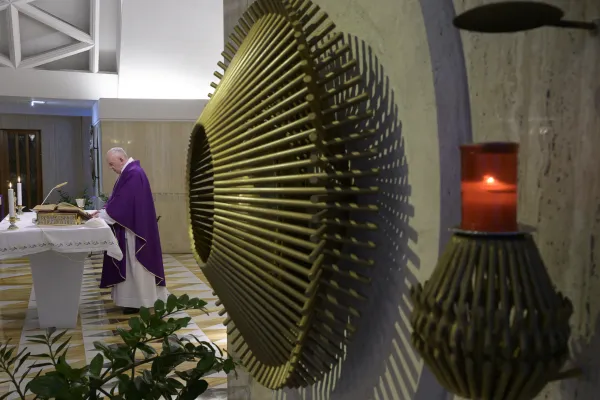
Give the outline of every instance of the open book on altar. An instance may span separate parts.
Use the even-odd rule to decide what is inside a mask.
[[[33,211],[38,214],[37,220],[39,225],[76,225],[91,218],[88,213],[78,207],[68,203],[61,203],[57,204],[39,205],[33,208]]]

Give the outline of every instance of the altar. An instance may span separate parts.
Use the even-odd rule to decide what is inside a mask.
[[[40,328],[74,328],[77,324],[85,258],[92,252],[107,252],[110,256],[120,260],[123,255],[109,226],[99,218],[94,220],[96,227],[86,225],[56,226],[39,226],[34,223],[35,213],[23,213],[17,223],[19,229],[10,231],[8,217],[0,222],[0,260],[29,257],[37,305]]]

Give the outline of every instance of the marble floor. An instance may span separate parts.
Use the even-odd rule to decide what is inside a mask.
[[[115,308],[110,298],[110,290],[100,290],[98,286],[100,278],[102,255],[89,257],[85,266],[79,312],[80,317],[77,328],[69,331],[66,336],[72,336],[67,359],[75,367],[90,363],[96,353],[93,344],[96,340],[109,344],[121,342],[115,331],[119,327],[127,327],[128,318],[124,316],[119,308]],[[38,329],[35,294],[32,288],[32,278],[27,259],[0,260],[0,344],[9,340],[21,349],[26,346],[33,353],[40,353],[41,349],[27,342],[27,337],[44,333]],[[197,297],[208,302],[208,315],[199,311],[191,311],[192,322],[181,334],[193,334],[203,340],[211,341],[225,351],[227,343],[225,327],[222,323],[225,318],[218,315],[219,308],[215,304],[216,300],[204,276],[191,255],[164,255],[164,261],[168,291],[178,296],[186,294],[192,298]],[[208,376],[209,389],[200,399],[220,400],[227,398],[227,379],[224,373]],[[0,397],[9,390],[8,384],[0,384]],[[26,361],[24,367],[36,360]],[[29,381],[26,376],[23,383]],[[5,380],[0,375],[0,381]]]

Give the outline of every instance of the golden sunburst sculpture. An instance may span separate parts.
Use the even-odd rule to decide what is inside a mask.
[[[189,211],[190,234],[195,255],[228,315],[225,322],[233,349],[252,375],[267,388],[304,387],[321,379],[344,354],[344,346],[355,328],[354,320],[359,317],[356,302],[365,299],[357,289],[370,281],[362,272],[375,263],[360,250],[376,247],[374,243],[361,238],[361,232],[378,228],[368,217],[378,211],[372,200],[379,188],[368,185],[378,173],[378,169],[360,168],[360,160],[377,156],[377,150],[364,142],[376,132],[362,127],[373,114],[365,107],[368,96],[359,89],[360,77],[341,33],[334,33],[334,25],[320,9],[309,1],[258,0],[245,12],[222,54],[226,62],[217,63],[224,72],[214,74],[220,80],[193,131],[188,155]]]

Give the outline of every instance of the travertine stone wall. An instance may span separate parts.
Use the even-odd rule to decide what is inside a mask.
[[[391,183],[384,190],[402,199],[401,221],[393,219],[396,211],[382,208],[382,225],[386,240],[367,309],[361,330],[348,350],[348,358],[323,383],[302,391],[283,391],[266,396],[249,394],[258,387],[250,382],[244,396],[231,399],[336,399],[353,400],[382,399],[452,399],[436,382],[410,347],[408,287],[415,280],[424,281],[430,274],[448,236],[447,229],[460,221],[459,156],[457,145],[474,141],[520,141],[519,221],[536,229],[535,237],[550,274],[559,289],[572,299],[576,310],[572,319],[574,359],[585,371],[583,379],[551,384],[539,398],[562,400],[595,398],[600,386],[600,320],[600,279],[597,269],[600,252],[600,84],[600,39],[582,31],[545,28],[526,33],[499,35],[483,35],[457,31],[450,25],[454,14],[489,1],[473,0],[315,0],[333,19],[341,31],[351,35],[363,69],[368,69],[392,106],[385,112],[396,128],[389,131],[393,146],[389,149],[402,168],[392,170]],[[600,18],[600,3],[596,0],[547,0],[565,10],[567,18],[589,20]],[[384,165],[397,165],[389,156]]]

